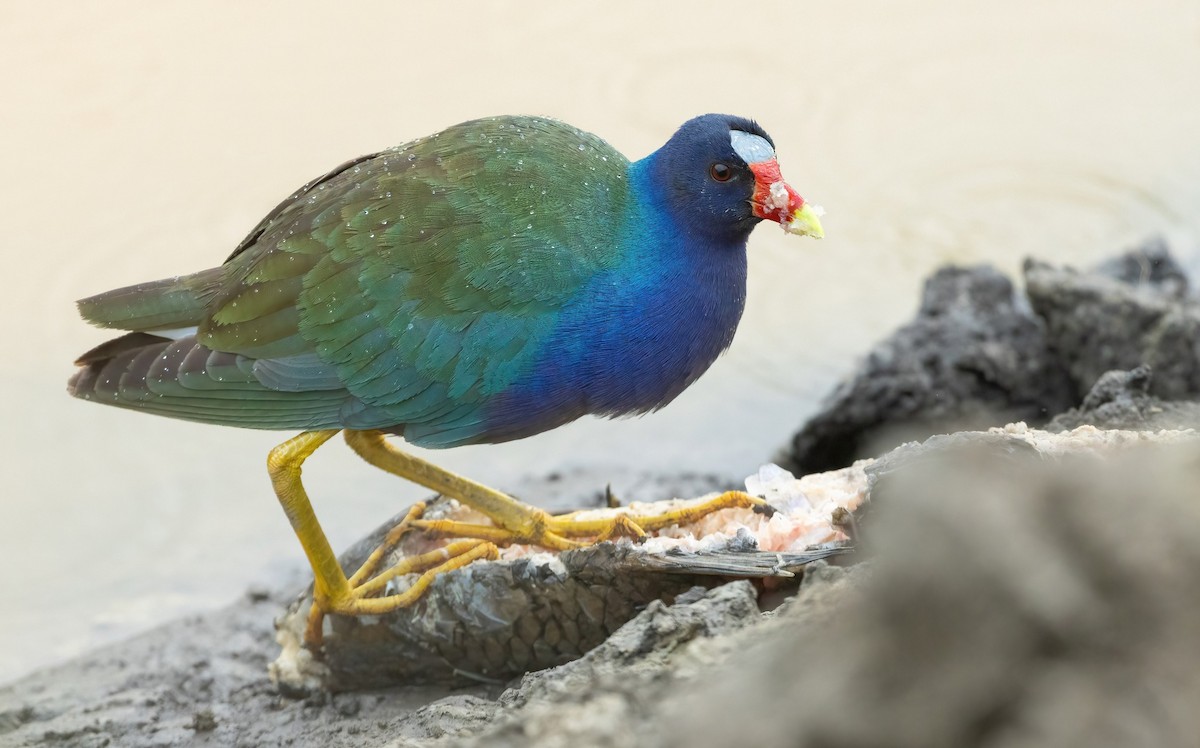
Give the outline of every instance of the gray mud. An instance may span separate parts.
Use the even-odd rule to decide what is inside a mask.
[[[0,690],[0,745],[156,745],[489,746],[972,745],[1191,745],[1200,728],[1200,653],[1193,641],[1200,624],[1200,438],[1193,432],[1101,432],[1085,429],[1061,435],[1001,431],[949,435],[898,450],[871,467],[871,506],[857,530],[870,559],[847,570],[817,562],[795,595],[774,611],[763,611],[755,588],[746,581],[682,593],[671,606],[656,600],[583,658],[499,685],[457,689],[429,686],[286,699],[265,678],[279,596],[257,593],[224,610],[178,622]]]

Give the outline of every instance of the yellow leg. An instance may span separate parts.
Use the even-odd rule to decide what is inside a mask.
[[[411,507],[403,520],[390,530],[380,544],[360,566],[358,570],[350,577],[349,582],[350,586],[358,586],[371,577],[378,568],[387,554],[399,543],[403,536],[410,528],[413,521],[420,517],[426,507],[425,502],[418,502]]]
[[[386,441],[385,435],[378,430],[360,431],[347,430],[344,435],[347,442],[356,453],[369,463],[385,471],[419,484],[448,497],[456,499],[487,515],[499,528],[503,528],[503,542],[525,542],[559,550],[580,546],[546,528],[552,516],[536,507],[526,505],[503,493],[452,473],[398,449]],[[414,527],[427,527],[418,521]]]
[[[741,492],[728,492],[705,502],[657,514],[637,515],[627,512],[601,519],[581,519],[578,512],[555,517],[495,490],[453,474],[394,448],[379,431],[345,431],[345,437],[350,446],[369,463],[467,504],[487,515],[496,524],[483,525],[441,520],[420,520],[425,504],[416,504],[351,577],[345,575],[318,521],[300,478],[303,462],[339,431],[327,430],[302,433],[271,450],[267,465],[277,495],[314,571],[314,604],[308,620],[305,641],[311,646],[320,644],[324,614],[377,615],[413,604],[439,574],[462,567],[478,559],[498,557],[497,544],[528,543],[558,550],[580,547],[586,544],[572,538],[588,538],[594,542],[620,535],[634,537],[675,524],[687,524],[719,509],[760,505],[766,502]],[[376,573],[389,551],[413,528],[437,534],[471,539],[453,542],[438,550],[404,560],[386,570]],[[403,593],[377,597],[391,578],[417,572],[421,576]]]
[[[418,599],[437,574],[464,566],[479,558],[496,558],[496,546],[483,540],[457,541],[435,551],[405,560],[372,577],[387,554],[411,527],[424,508],[424,503],[414,506],[402,522],[390,531],[381,544],[348,580],[319,523],[301,480],[302,463],[318,448],[336,434],[337,430],[304,432],[271,450],[268,459],[268,469],[278,498],[308,558],[314,573],[314,604],[308,620],[306,643],[319,646],[323,614],[376,615],[410,605]],[[383,589],[388,580],[400,575],[422,571],[421,577],[405,592],[377,598],[371,597]]]
[[[651,532],[675,525],[691,524],[714,512],[729,508],[749,508],[765,505],[765,501],[740,491],[729,491],[709,500],[656,514],[644,515],[626,513],[595,519],[578,519],[579,512],[550,516],[545,524],[548,530],[560,537],[570,538],[589,537],[598,542],[616,537],[640,538]],[[448,520],[421,520],[413,520],[412,527],[440,536],[485,539],[496,544],[516,542],[510,533],[499,527]]]
[[[752,507],[766,502],[741,491],[727,492],[708,501],[653,515],[620,514],[614,517],[588,520],[577,519],[578,512],[556,516],[520,502],[505,494],[449,472],[394,447],[380,431],[349,431],[345,432],[346,441],[366,461],[386,471],[458,500],[487,515],[496,525],[490,526],[444,520],[413,520],[412,527],[442,535],[483,539],[497,544],[526,543],[561,550],[585,545],[571,538],[589,538],[601,540],[620,535],[642,537],[645,533],[673,525],[693,522],[715,511],[732,507]]]
[[[337,430],[305,432],[275,447],[268,455],[268,469],[277,496],[307,556],[314,573],[314,601],[323,607],[328,601],[344,599],[349,591],[349,584],[318,520],[300,478],[303,463],[316,449],[337,434]]]
[[[741,491],[728,491],[708,500],[656,514],[644,515],[622,513],[615,519],[581,520],[574,517],[579,512],[552,517],[549,528],[568,537],[599,535],[612,531],[612,523],[625,521],[644,531],[651,532],[674,525],[681,525],[693,523],[716,511],[729,508],[749,508],[766,505],[765,501]]]

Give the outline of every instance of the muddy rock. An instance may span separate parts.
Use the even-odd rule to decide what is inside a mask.
[[[699,678],[710,678],[739,659],[794,632],[799,624],[831,623],[836,610],[845,603],[867,574],[866,568],[843,569],[818,562],[810,566],[798,594],[773,611],[760,614],[752,587],[744,580],[710,590],[698,589],[672,606],[652,604],[605,643],[580,660],[558,668],[527,675],[499,697],[493,723],[478,734],[431,742],[399,740],[389,744],[389,748],[524,748],[569,748],[580,745],[617,748],[660,744],[672,727],[657,725],[662,710],[676,695],[693,693]],[[701,741],[698,745],[726,745]]]
[[[1016,420],[1038,425],[1074,404],[1073,392],[1062,365],[1050,353],[1042,323],[1030,312],[1008,278],[990,266],[944,267],[927,280],[918,315],[869,352],[852,377],[842,383],[827,399],[821,410],[805,424],[775,461],[798,475],[844,467],[859,458],[878,455],[907,440],[923,439],[932,434],[1002,425]]]
[[[776,613],[631,659],[624,653],[648,649],[625,643],[613,658],[604,646],[577,663],[528,677],[501,697],[495,724],[481,734],[434,744],[441,746],[722,746],[735,745],[1060,746],[1191,745],[1200,721],[1191,705],[1200,694],[1200,657],[1192,643],[1200,606],[1187,591],[1200,581],[1200,478],[1195,433],[1104,432],[1089,427],[1060,435],[1015,428],[950,435],[907,447],[886,469],[874,471],[874,512],[863,528],[872,560],[850,569],[812,566],[798,595]],[[640,642],[655,626],[660,611],[649,609],[621,632],[626,642]],[[736,587],[706,593],[711,602],[736,598]]]
[[[918,316],[873,349],[850,378],[840,385],[775,460],[797,474],[833,469],[859,458],[879,455],[907,440],[1019,421],[1037,426],[1078,405],[1056,428],[1070,428],[1091,418],[1123,428],[1177,427],[1188,423],[1188,406],[1160,404],[1200,399],[1200,303],[1190,291],[1187,275],[1162,240],[1154,239],[1083,272],[1031,259],[1023,267],[1027,298],[1015,293],[1010,281],[993,268],[943,268],[928,279]],[[1126,401],[1112,402],[1102,411],[1081,402],[1107,371],[1131,371],[1145,364],[1154,370],[1144,394],[1162,402],[1143,401],[1132,411]],[[1092,406],[1113,386],[1110,380],[1092,396]]]
[[[1107,371],[1133,369],[1146,363],[1155,371],[1147,393],[1166,400],[1186,400],[1200,397],[1200,301],[1189,295],[1186,276],[1161,240],[1153,240],[1086,272],[1033,260],[1026,261],[1024,273],[1028,297],[1037,314],[1044,320],[1050,345],[1069,373],[1074,393],[1081,399]]]
[[[647,605],[668,602],[697,585],[714,586],[719,578],[646,571],[625,561],[635,551],[631,546],[606,543],[594,547],[503,562],[475,564],[439,576],[419,604],[375,618],[328,617],[322,657],[318,662],[299,644],[312,599],[307,595],[298,600],[278,624],[283,653],[272,666],[272,676],[283,685],[302,692],[313,689],[355,690],[401,683],[436,683],[503,682],[516,675],[574,661],[603,642]],[[346,568],[355,568],[357,562],[342,560]]]
[[[658,722],[669,727],[660,745],[922,746],[1190,746],[1200,732],[1200,653],[1194,643],[1200,620],[1200,489],[1195,441],[1153,449],[1154,437],[1132,436],[1129,451],[1050,457],[1048,452],[990,459],[967,440],[940,447],[878,483],[873,493],[878,513],[872,521],[873,573],[860,593],[838,610],[836,626],[801,626],[735,663],[719,677],[697,677],[696,688],[665,703]]]
[[[1139,430],[1182,429],[1200,429],[1200,403],[1192,401],[1167,401],[1149,394],[1153,373],[1149,366],[1143,365],[1129,371],[1108,371],[1099,378],[1079,407],[1056,416],[1046,427],[1048,431],[1068,431],[1087,423],[1101,428]]]

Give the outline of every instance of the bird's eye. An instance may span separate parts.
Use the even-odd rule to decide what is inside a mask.
[[[733,173],[732,169],[727,165],[723,163],[717,162],[710,167],[710,175],[713,180],[719,182],[726,182],[732,177]]]

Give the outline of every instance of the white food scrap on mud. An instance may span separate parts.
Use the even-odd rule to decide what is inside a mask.
[[[866,498],[867,482],[864,468],[870,461],[862,461],[848,468],[799,478],[773,464],[766,465],[745,480],[747,493],[764,498],[775,512],[770,515],[747,508],[729,508],[710,513],[694,523],[670,526],[654,532],[636,547],[647,553],[661,553],[673,549],[689,551],[719,550],[725,548],[741,531],[753,537],[760,551],[797,554],[816,546],[847,541],[848,537],[832,520],[838,507],[854,512]],[[715,493],[703,497],[652,502],[634,502],[618,508],[599,508],[579,511],[573,515],[580,520],[602,519],[624,514],[639,516],[653,515],[705,502],[719,495]],[[452,499],[435,505],[426,516],[478,524],[491,524],[486,516]],[[557,559],[556,553],[532,545],[511,545],[500,548],[500,561],[526,558],[545,564]],[[414,555],[438,548],[449,541],[415,534],[403,544],[404,553]],[[397,589],[405,588],[417,575],[408,575],[395,580]],[[619,538],[614,542],[631,543],[631,539]]]
[[[690,551],[723,549],[741,530],[753,537],[761,551],[788,553],[802,552],[813,546],[846,541],[848,536],[833,521],[833,514],[838,507],[854,512],[866,497],[867,480],[863,469],[867,463],[861,462],[847,468],[797,479],[777,465],[767,465],[746,480],[747,493],[765,498],[775,512],[771,516],[746,508],[729,508],[714,512],[691,524],[670,526],[653,533],[637,547],[646,553],[660,553],[675,548]],[[620,514],[639,515],[654,515],[707,501],[718,495],[714,493],[703,497],[652,502],[633,502],[620,508],[601,508],[577,512],[574,516],[582,520],[602,519]],[[543,550],[532,546],[516,545],[500,549],[501,560],[545,554]],[[632,542],[622,538],[616,542]]]
[[[765,465],[745,481],[747,493],[764,498],[774,511],[770,515],[747,508],[728,508],[713,512],[693,523],[669,526],[653,533],[636,547],[645,553],[661,553],[673,549],[691,551],[722,550],[741,532],[754,538],[760,551],[783,553],[799,553],[817,546],[848,541],[848,536],[833,521],[834,512],[841,507],[853,513],[865,500],[867,488],[865,467],[870,461],[862,461],[848,468],[799,478],[773,464]],[[582,510],[573,515],[580,520],[602,519],[624,514],[639,516],[653,515],[705,502],[719,495],[715,493],[696,498],[632,503],[621,507]],[[452,499],[430,507],[428,518],[448,519],[477,524],[491,524],[486,516]],[[510,545],[499,549],[501,561],[528,558],[540,564],[557,562],[557,553],[529,545]],[[436,549],[449,541],[414,533],[402,545],[404,555],[414,555]],[[406,588],[417,576],[407,575],[394,580],[392,592]],[[616,538],[617,543],[633,543],[629,538]]]

